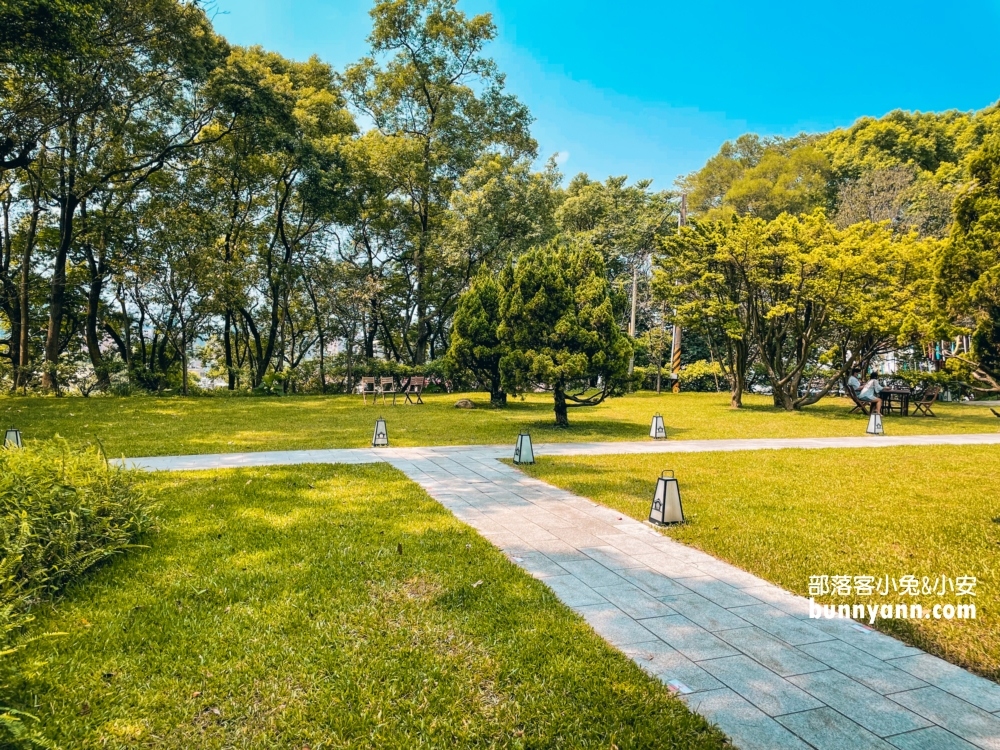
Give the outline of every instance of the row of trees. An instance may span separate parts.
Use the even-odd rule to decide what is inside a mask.
[[[306,361],[318,360],[320,388],[326,388],[324,357],[337,340],[348,359],[382,356],[419,365],[443,353],[458,296],[474,273],[553,235],[560,179],[553,166],[537,173],[528,110],[504,89],[504,77],[482,50],[496,33],[488,16],[467,17],[449,0],[375,3],[370,55],[339,74],[317,59],[297,63],[261,49],[232,47],[215,34],[200,4],[175,0],[1,1],[0,8],[0,348],[10,386],[58,391],[86,372],[103,389],[116,380],[149,390],[186,382],[187,360],[197,345],[234,390],[284,379]]]
[[[651,354],[653,337],[666,318],[681,325],[701,362],[699,373],[719,372],[730,386],[732,406],[739,408],[749,382],[768,386],[778,408],[801,409],[837,389],[852,369],[866,369],[877,359],[907,348],[922,353],[927,345],[944,339],[969,337],[972,345],[944,350],[946,377],[982,394],[1000,391],[1000,121],[995,107],[975,115],[910,116],[895,112],[882,121],[864,120],[848,131],[768,143],[750,135],[728,145],[701,170],[683,181],[692,192],[693,218],[687,227],[633,224],[636,234],[652,228],[644,240],[632,243],[634,258],[651,249],[651,285],[638,285],[640,331],[634,346]],[[495,317],[506,289],[503,277],[478,281],[463,300],[455,319],[452,356],[459,367],[472,370],[500,403],[514,378],[502,366],[521,357],[502,317]],[[583,369],[581,385],[599,386],[592,398],[602,399],[607,380]],[[549,343],[532,341],[526,357],[554,358]],[[556,391],[557,419],[562,421],[557,373],[537,379]],[[933,201],[925,201],[929,189],[915,190],[915,182],[936,186]],[[602,235],[582,232],[576,240],[598,244]],[[850,143],[857,149],[853,159],[847,157]],[[843,174],[828,166],[839,161]],[[836,146],[829,160],[823,150]],[[572,345],[562,355],[571,359]]]
[[[82,390],[187,388],[189,360],[196,354],[232,390],[341,386],[382,359],[421,366],[445,354],[459,296],[481,269],[497,273],[509,259],[558,235],[586,237],[601,254],[615,288],[640,285],[639,267],[653,250],[653,237],[670,223],[670,197],[619,177],[600,184],[580,175],[565,190],[554,162],[537,171],[528,110],[504,89],[504,76],[483,50],[496,33],[489,16],[466,17],[452,0],[379,0],[372,10],[371,54],[339,74],[317,59],[297,63],[262,49],[233,47],[214,33],[200,3],[177,0],[0,0],[0,375],[12,389],[60,392],[75,382]]]
[[[702,169],[681,181],[690,194],[695,223],[663,241],[658,258],[654,294],[676,309],[677,320],[701,334],[730,382],[733,406],[739,406],[751,367],[763,372],[778,407],[801,408],[829,393],[852,367],[865,368],[874,358],[910,346],[921,352],[928,343],[969,335],[972,346],[944,350],[949,377],[980,393],[1000,391],[1000,329],[998,325],[1000,237],[1000,106],[974,113],[910,114],[896,111],[879,120],[864,118],[848,129],[789,139],[763,139],[750,134],[725,145]]]
[[[599,400],[624,388],[617,357],[627,357],[625,372],[661,361],[674,320],[685,326],[685,361],[729,380],[735,406],[750,379],[764,377],[784,408],[801,408],[831,389],[845,370],[895,347],[969,333],[974,345],[954,362],[978,388],[1000,390],[998,247],[1000,109],[938,115],[895,113],[824,134],[776,140],[743,135],[679,184],[691,208],[691,225],[678,231],[678,193],[653,191],[649,182],[576,176],[565,185],[553,161],[539,170],[528,110],[505,89],[504,76],[484,51],[497,32],[488,15],[467,17],[452,0],[377,0],[368,56],[338,73],[316,58],[299,63],[259,48],[234,47],[215,33],[201,3],[178,0],[0,0],[0,377],[14,390],[187,390],[189,362],[195,356],[232,390],[348,387],[357,373],[396,363],[417,367],[449,367],[451,376],[490,389],[498,405],[505,394],[544,384],[568,405]],[[627,338],[601,333],[603,350],[589,350],[577,333],[531,339],[573,296],[552,286],[531,291],[516,281],[523,267],[539,285],[549,275],[570,287],[598,276],[607,287],[577,305],[605,311]]]

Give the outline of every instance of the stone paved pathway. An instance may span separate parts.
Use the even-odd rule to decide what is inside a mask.
[[[583,616],[598,634],[672,689],[693,709],[717,724],[743,750],[778,750],[782,748],[940,750],[975,747],[1000,750],[1000,686],[850,620],[809,619],[808,602],[742,570],[667,538],[645,524],[532,478],[496,460],[512,453],[508,447],[477,446],[370,450],[299,451],[129,460],[137,468],[174,470],[319,462],[389,462],[423,487],[432,496],[501,549],[515,563],[546,584],[567,605]],[[949,436],[538,445],[540,455],[597,454],[944,444],[1000,444],[1000,435]]]

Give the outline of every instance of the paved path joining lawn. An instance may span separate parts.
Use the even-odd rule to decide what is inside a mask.
[[[645,524],[528,476],[496,460],[513,452],[508,447],[476,446],[369,450],[299,451],[129,460],[138,468],[175,470],[320,462],[390,462],[507,554],[511,560],[547,585],[563,602],[584,617],[597,633],[679,694],[691,708],[715,722],[743,750],[778,750],[784,748],[941,750],[975,747],[1000,750],[1000,686],[849,620],[810,620],[806,600],[715,558],[667,538]],[[537,454],[556,455],[949,444],[1000,444],[1000,434],[920,437],[566,444],[537,446]]]

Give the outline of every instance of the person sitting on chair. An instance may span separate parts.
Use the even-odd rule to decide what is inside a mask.
[[[860,371],[856,369],[851,371],[850,375],[847,382],[847,386],[851,389],[855,396],[861,391],[861,385],[857,376]]]
[[[882,410],[882,400],[879,394],[883,389],[874,370],[869,373],[869,380],[866,382],[857,395],[859,401],[875,405],[875,413],[881,414]]]

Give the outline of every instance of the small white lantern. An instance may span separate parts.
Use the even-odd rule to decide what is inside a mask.
[[[653,416],[649,436],[654,439],[665,439],[666,435],[664,423],[662,416],[658,413]]]
[[[382,416],[377,419],[372,440],[372,447],[387,447],[389,444],[387,434],[386,422]]]
[[[867,434],[878,435],[883,435],[884,433],[881,415],[877,411],[873,410],[870,417],[867,429]]]
[[[684,522],[684,518],[678,482],[672,470],[664,470],[658,479],[648,520],[655,525],[666,525]]]
[[[20,431],[12,426],[6,431],[3,446],[8,447],[22,448],[23,447],[21,435]]]
[[[534,464],[533,447],[529,433],[520,433],[517,439],[513,459],[515,464]]]

